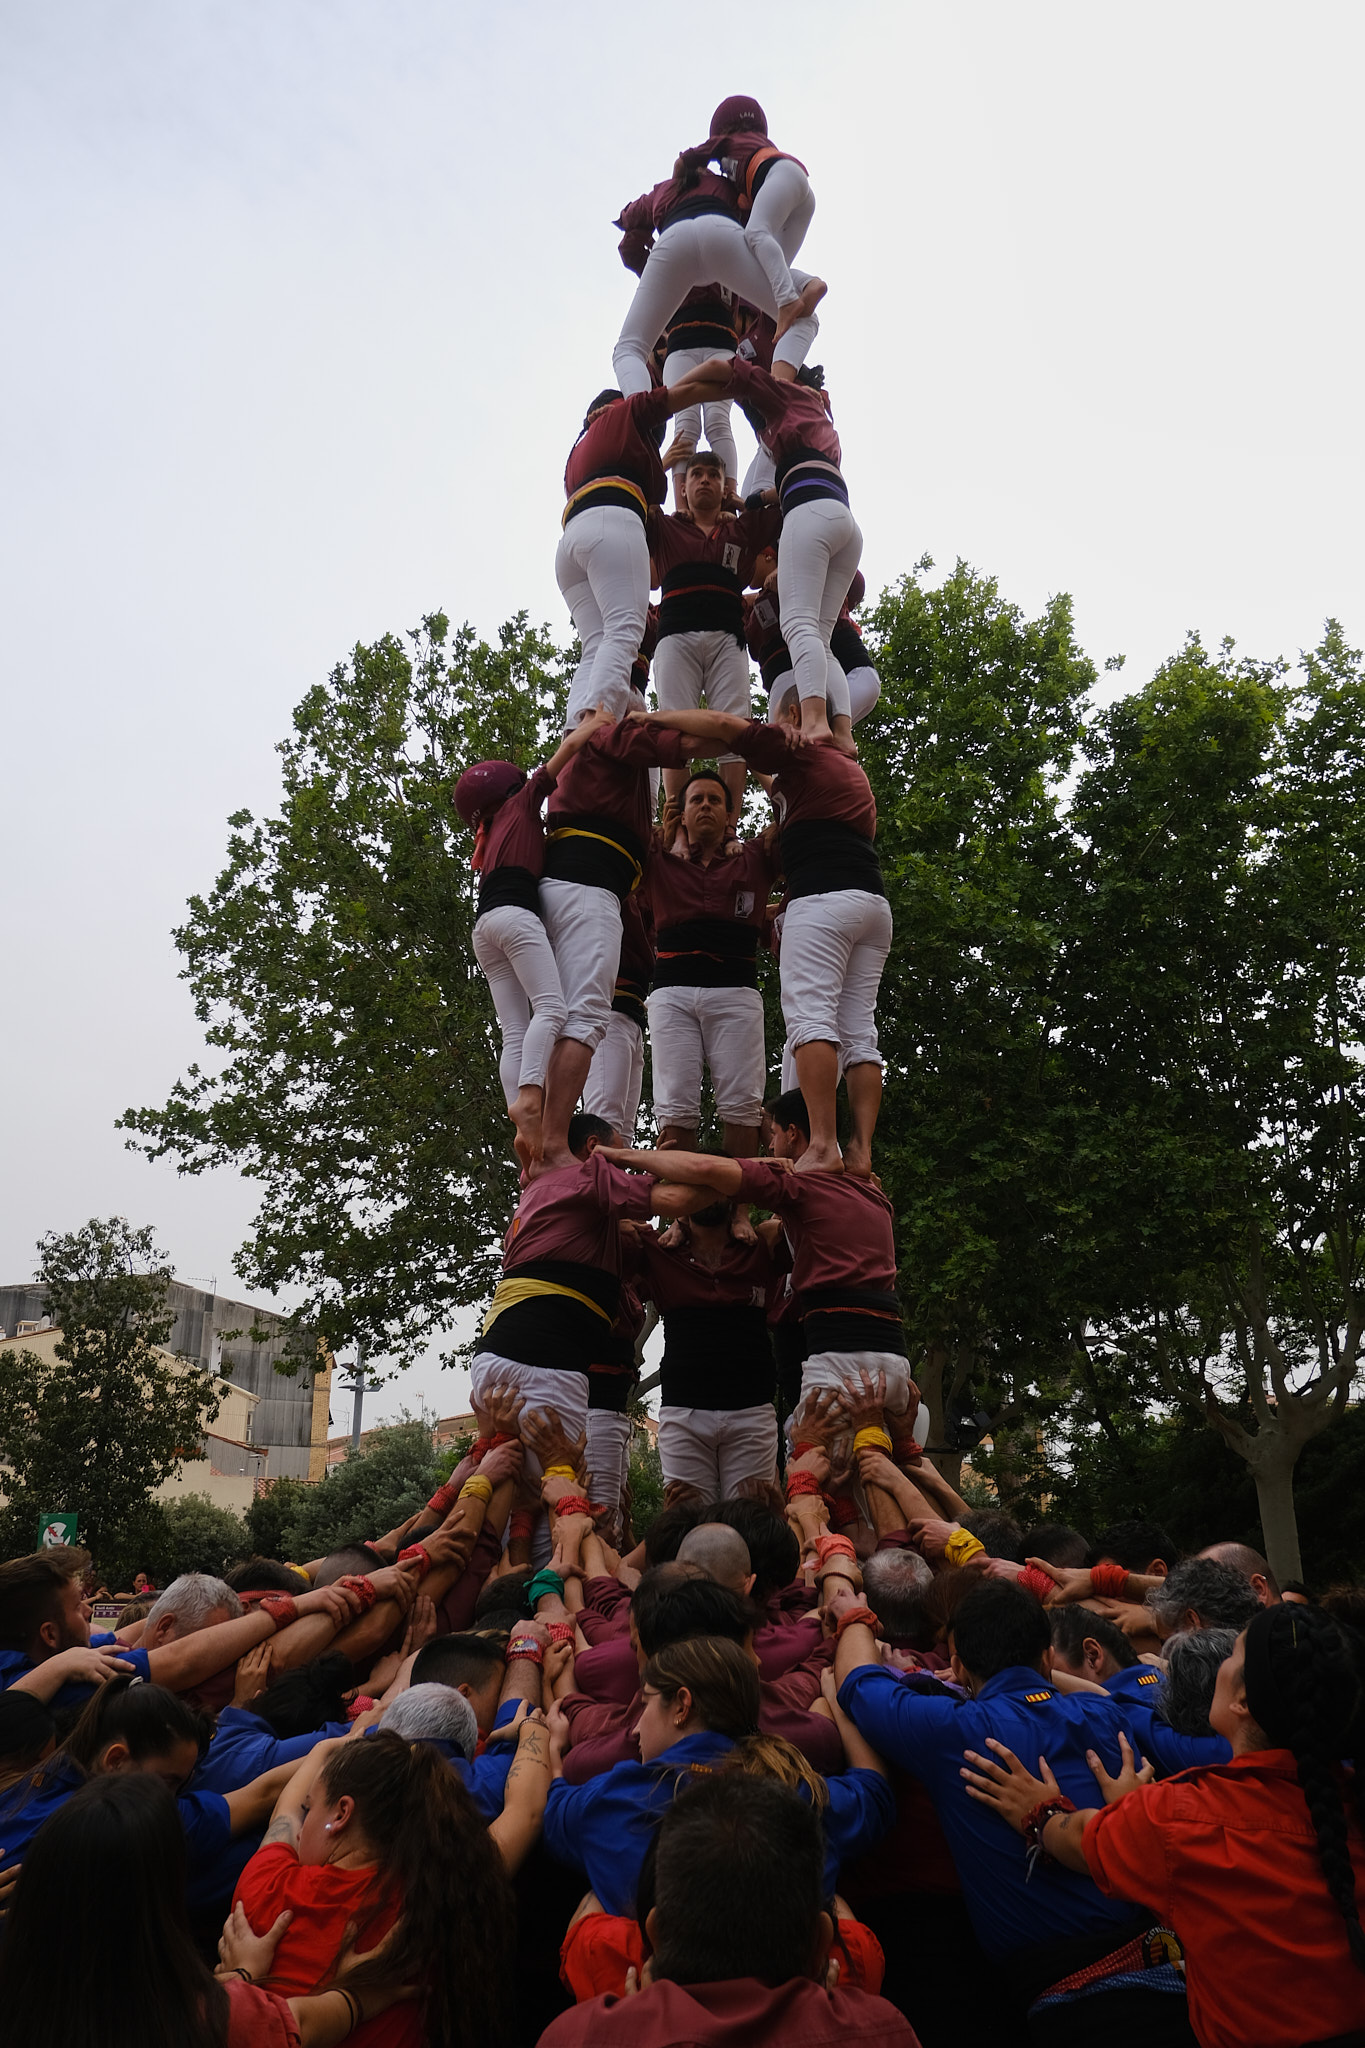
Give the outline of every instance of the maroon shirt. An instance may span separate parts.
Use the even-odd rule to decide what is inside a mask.
[[[578,1626],[590,1646],[629,1637],[631,1593],[617,1578],[603,1575],[586,1580],[584,1587],[585,1604],[575,1617]]]
[[[547,1259],[596,1267],[618,1278],[622,1272],[619,1220],[646,1221],[651,1215],[652,1176],[628,1173],[595,1151],[586,1161],[545,1171],[525,1188],[504,1240],[503,1261],[505,1275],[512,1276],[522,1266]]]
[[[760,836],[743,843],[742,850],[731,857],[718,850],[707,864],[692,850],[685,860],[660,852],[650,862],[642,892],[652,914],[655,936],[654,986],[756,987],[757,938],[767,924],[767,902],[780,870],[775,851]]]
[[[820,1642],[803,1663],[776,1680],[760,1680],[760,1728],[790,1740],[821,1774],[838,1773],[844,1766],[842,1744],[833,1721],[805,1710],[820,1691],[820,1671],[833,1660],[833,1639]],[[581,1784],[624,1761],[640,1761],[635,1731],[643,1707],[638,1689],[629,1705],[593,1703],[576,1693],[565,1695],[561,1702],[573,1728],[573,1745],[564,1759],[564,1777],[568,1783]]]
[[[669,416],[667,392],[661,388],[611,403],[589,423],[572,446],[565,469],[565,496],[570,499],[593,479],[620,478],[635,485],[647,503],[663,504],[668,484],[659,457],[659,434]],[[647,504],[643,501],[635,507],[644,518]]]
[[[882,1997],[855,1989],[826,1990],[804,1977],[771,1989],[755,1978],[685,1986],[663,1979],[635,1995],[620,1997],[610,1993],[584,2002],[559,2015],[540,2036],[540,2048],[686,2048],[809,2048],[848,2048],[848,2044],[867,2043],[869,2048],[919,2048],[918,2037],[897,2009]]]
[[[485,880],[498,869],[513,867],[526,871],[538,879],[543,870],[544,840],[541,807],[556,784],[543,767],[539,767],[531,775],[523,788],[507,798],[496,810],[487,824],[480,873]]]
[[[781,514],[774,508],[720,519],[708,530],[689,518],[655,512],[648,523],[651,553],[660,590],[659,638],[681,633],[717,631],[728,633],[742,646],[745,628],[742,591],[752,577],[755,554],[774,543],[781,527]]]
[[[682,767],[687,757],[681,735],[635,718],[598,728],[565,768],[549,801],[545,873],[554,878],[583,882],[614,890],[623,900],[641,881],[647,857],[652,821],[651,790],[647,771],[650,766]],[[555,838],[566,829],[571,836]]]
[[[578,1654],[574,1661],[574,1688],[597,1702],[627,1706],[637,1698],[640,1688],[639,1666],[635,1651],[627,1636],[607,1639]]]
[[[896,1266],[892,1204],[871,1179],[821,1171],[791,1172],[777,1162],[741,1159],[742,1182],[739,1199],[770,1209],[781,1218],[793,1250],[793,1284],[798,1298],[828,1289],[851,1289],[895,1292]]]
[[[775,775],[771,796],[784,832],[795,825],[830,820],[848,826],[870,841],[876,837],[876,803],[867,775],[858,762],[827,740],[801,744],[788,729],[755,720],[735,743],[735,749],[751,767]]]
[[[841,461],[841,444],[821,394],[800,383],[780,381],[757,365],[737,356],[733,370],[732,394],[764,420],[760,438],[773,456],[780,484],[783,472],[800,451],[813,451],[838,468]]]

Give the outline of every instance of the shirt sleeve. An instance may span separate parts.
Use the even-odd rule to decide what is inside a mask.
[[[151,1682],[149,1652],[141,1647],[129,1647],[120,1642],[114,1633],[92,1633],[89,1639],[90,1647],[111,1650],[120,1660],[130,1664],[141,1681],[147,1683]]]
[[[1086,1827],[1082,1845],[1089,1873],[1100,1890],[1108,1896],[1126,1899],[1155,1911],[1169,1926],[1172,1896],[1166,1843],[1161,1825],[1164,1788],[1158,1785],[1137,1788],[1116,1804],[1100,1809]]]
[[[1201,1737],[1181,1734],[1149,1709],[1120,1702],[1127,1724],[1125,1732],[1142,1754],[1153,1762],[1163,1778],[1196,1766],[1227,1763],[1231,1756],[1231,1749],[1225,1738],[1212,1734]]]
[[[561,1778],[551,1783],[543,1819],[543,1838],[547,1849],[558,1860],[580,1870],[585,1867],[577,1830],[596,1799],[597,1780],[578,1786],[569,1785]]]
[[[630,1173],[605,1159],[596,1151],[592,1156],[598,1205],[603,1211],[619,1219],[635,1221],[648,1221],[652,1215],[651,1198],[655,1182],[654,1175]]]
[[[757,365],[736,357],[732,366],[732,391],[763,418],[767,424],[781,418],[780,392],[775,381]]]
[[[767,1161],[747,1159],[739,1161],[742,1178],[738,1199],[776,1211],[795,1206],[800,1190],[794,1185],[795,1176]]]
[[[946,1696],[919,1694],[882,1666],[866,1665],[850,1673],[839,1689],[838,1703],[880,1755],[916,1775],[923,1776],[922,1765],[935,1759],[938,1745],[935,1739],[946,1733],[958,1713],[954,1702]]]
[[[669,418],[669,393],[666,387],[661,386],[648,392],[632,394],[625,402],[631,410],[632,425],[644,436],[651,439]]]
[[[225,1797],[214,1791],[180,1795],[177,1803],[185,1836],[187,1859],[191,1871],[212,1861],[229,1846],[231,1839],[230,1811]]]
[[[824,1817],[827,1840],[840,1861],[851,1860],[879,1842],[893,1825],[896,1815],[896,1799],[888,1779],[879,1772],[863,1767],[849,1769],[827,1780],[829,1803]]]
[[[641,766],[680,767],[686,765],[683,735],[636,718],[625,718],[596,732],[588,745],[613,759]]]
[[[522,793],[522,801],[529,816],[535,816],[548,795],[553,791],[555,784],[543,765],[536,768],[530,777],[525,789]]]
[[[492,1820],[503,1810],[507,1780],[517,1747],[516,1742],[502,1741],[494,1745],[468,1765],[464,1781],[473,1801],[485,1819]]]
[[[765,773],[776,773],[788,768],[794,750],[786,734],[782,729],[759,720],[751,720],[744,733],[734,741],[734,751],[740,754],[749,765]]]

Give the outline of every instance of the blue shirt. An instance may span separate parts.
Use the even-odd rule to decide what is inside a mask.
[[[628,1759],[580,1785],[552,1782],[544,1818],[544,1838],[549,1851],[560,1861],[583,1871],[607,1913],[632,1915],[641,1868],[656,1827],[691,1766],[713,1764],[735,1747],[731,1738],[708,1730],[685,1737],[647,1764]],[[829,1803],[824,1815],[826,1843],[825,1888],[828,1896],[836,1890],[840,1863],[870,1847],[888,1831],[895,1818],[895,1798],[888,1781],[875,1771],[859,1769],[828,1778]]]
[[[125,1647],[112,1632],[95,1632],[88,1637],[91,1648],[112,1648],[121,1660],[132,1666],[137,1676],[145,1682],[150,1682],[149,1654],[145,1649]],[[83,1706],[97,1689],[92,1681],[67,1680],[47,1704],[51,1712]],[[21,1650],[0,1651],[0,1690],[5,1690],[38,1667]]]
[[[1125,1709],[1125,1731],[1144,1757],[1153,1763],[1159,1776],[1168,1776],[1198,1765],[1222,1764],[1231,1760],[1231,1745],[1219,1735],[1191,1736],[1176,1731],[1154,1711],[1166,1685],[1164,1675],[1151,1666],[1140,1663],[1112,1675],[1104,1684],[1106,1692]]]
[[[1098,1693],[1059,1694],[1034,1668],[1012,1667],[989,1679],[974,1698],[961,1701],[914,1691],[887,1667],[867,1665],[850,1673],[839,1690],[839,1704],[875,1749],[919,1779],[930,1796],[960,1876],[965,1902],[982,1948],[995,1959],[1057,1939],[1102,1935],[1135,1919],[1133,1904],[1105,1898],[1089,1878],[1040,1860],[1029,1880],[1025,1842],[993,1809],[970,1798],[961,1775],[966,1749],[990,1757],[985,1740],[992,1736],[1007,1745],[1032,1772],[1045,1755],[1063,1792],[1083,1808],[1103,1802],[1084,1755],[1093,1748],[1111,1773],[1120,1769],[1119,1730],[1132,1733],[1129,1707]]]
[[[22,1779],[0,1796],[0,1871],[18,1863],[45,1821],[86,1781],[86,1772],[61,1756],[42,1768],[36,1787],[31,1778]],[[185,1834],[188,1878],[191,1885],[218,1862],[231,1841],[230,1815],[226,1800],[214,1792],[193,1794],[181,1793],[176,1803]]]
[[[349,1735],[350,1722],[327,1723],[315,1731],[291,1738],[279,1738],[267,1720],[247,1709],[228,1706],[219,1714],[213,1739],[190,1782],[191,1791],[225,1793],[239,1789],[279,1765],[303,1759],[321,1740]]]

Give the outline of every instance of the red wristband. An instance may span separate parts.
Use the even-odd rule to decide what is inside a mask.
[[[856,1562],[856,1553],[853,1544],[849,1538],[838,1534],[826,1533],[817,1540],[816,1549],[817,1566],[822,1569],[832,1557],[842,1557]]]
[[[510,1514],[508,1526],[508,1542],[519,1540],[529,1541],[534,1533],[536,1518],[536,1511],[527,1509],[516,1509]]]
[[[346,1718],[349,1722],[357,1719],[364,1713],[374,1708],[379,1703],[376,1699],[362,1694],[357,1696],[347,1709]]]
[[[1094,1565],[1090,1569],[1091,1588],[1094,1594],[1100,1597],[1122,1599],[1126,1594],[1129,1574],[1125,1567],[1111,1563]]]
[[[298,1618],[296,1604],[293,1596],[286,1593],[276,1592],[266,1594],[259,1603],[260,1609],[270,1615],[277,1631],[281,1628],[290,1625]]]
[[[849,1526],[858,1519],[858,1511],[855,1503],[850,1496],[844,1494],[824,1496],[831,1524],[837,1529]]]
[[[873,1610],[863,1604],[846,1610],[840,1615],[836,1628],[836,1640],[841,1638],[847,1626],[856,1624],[868,1626],[876,1636],[880,1636],[882,1632],[880,1623]]]
[[[419,1577],[425,1577],[432,1567],[433,1561],[424,1544],[418,1542],[400,1551],[397,1561],[400,1565],[411,1559],[419,1560],[421,1568]]]
[[[793,1446],[793,1456],[798,1459],[819,1447],[813,1442],[795,1442]]]
[[[346,1575],[337,1582],[341,1586],[358,1594],[362,1603],[361,1612],[367,1612],[373,1606],[378,1596],[372,1581],[367,1575]]]
[[[786,1484],[787,1497],[789,1501],[801,1497],[819,1497],[821,1493],[821,1486],[814,1474],[808,1471],[789,1471]]]
[[[494,1438],[490,1436],[478,1436],[471,1447],[470,1455],[475,1464],[479,1463],[493,1447]]]
[[[519,1636],[514,1632],[509,1639],[505,1653],[505,1663],[509,1664],[515,1660],[532,1661],[542,1667],[544,1660],[543,1648],[538,1639],[531,1637]]]
[[[575,1625],[571,1622],[563,1621],[555,1621],[545,1624],[552,1641],[574,1643],[576,1635]]]
[[[593,1504],[583,1495],[570,1493],[563,1496],[556,1502],[550,1504],[551,1510],[558,1517],[577,1515],[591,1517],[594,1512]]]
[[[437,1489],[427,1504],[428,1511],[439,1515],[443,1518],[451,1512],[460,1491],[451,1480],[444,1483]]]
[[[1056,1590],[1055,1582],[1044,1572],[1035,1567],[1025,1567],[1018,1575],[1016,1583],[1045,1603],[1050,1595]]]

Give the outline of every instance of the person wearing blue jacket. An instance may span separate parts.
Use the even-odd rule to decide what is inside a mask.
[[[826,1841],[825,1890],[834,1896],[841,1862],[869,1848],[888,1831],[895,1817],[894,1795],[880,1766],[868,1764],[822,1780],[788,1742],[760,1734],[758,1667],[743,1646],[715,1637],[689,1638],[658,1653],[646,1666],[642,1686],[643,1708],[637,1730],[642,1761],[626,1761],[578,1786],[557,1778],[551,1787],[544,1818],[545,1845],[559,1861],[583,1872],[604,1912],[632,1915],[642,1865],[657,1824],[683,1785],[729,1770],[745,1769],[780,1778],[797,1788],[820,1812]]]

